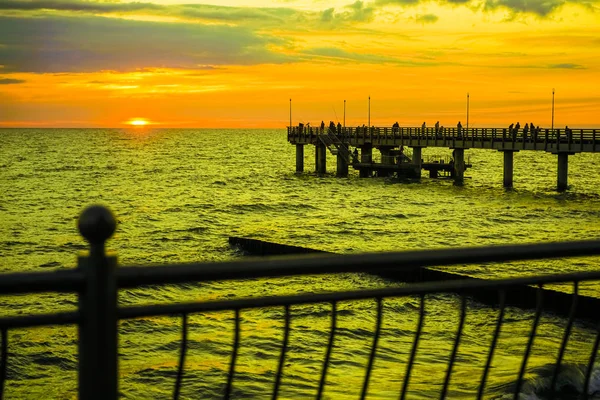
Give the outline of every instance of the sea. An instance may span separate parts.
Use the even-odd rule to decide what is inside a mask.
[[[503,153],[489,150],[467,150],[466,157],[471,164],[463,186],[455,186],[452,180],[423,177],[419,182],[384,178],[360,178],[352,168],[348,178],[335,177],[335,157],[328,154],[326,175],[315,175],[313,147],[305,148],[305,173],[295,174],[295,148],[287,142],[285,129],[0,129],[0,273],[55,271],[77,267],[77,254],[88,247],[76,229],[78,216],[88,205],[101,204],[110,208],[118,221],[116,233],[106,246],[117,254],[120,266],[239,260],[246,256],[228,245],[229,236],[248,237],[345,254],[594,239],[600,237],[600,178],[595,154],[576,154],[569,158],[569,190],[556,193],[557,158],[550,153],[522,151],[514,155],[514,189],[502,188]],[[5,399],[71,399],[77,396],[77,330],[73,325],[10,330]],[[172,397],[181,340],[181,317],[164,316],[120,321],[120,397],[128,399],[163,399]],[[197,283],[151,287],[119,291],[119,304],[125,306],[403,286],[398,282],[363,273]],[[221,399],[227,380],[233,340],[234,312],[196,313],[189,317],[188,348],[180,399]],[[233,382],[233,399],[270,398],[283,339],[284,311],[281,307],[241,311],[240,349]],[[323,399],[355,399],[360,395],[376,322],[376,301],[340,302],[335,342]],[[280,398],[315,398],[327,345],[331,314],[330,304],[291,306],[291,332],[280,392]],[[439,398],[459,319],[460,299],[452,294],[427,295],[423,331],[408,390],[407,399]],[[367,399],[396,399],[400,394],[419,314],[419,298],[384,299],[382,327]],[[446,398],[475,398],[499,311],[468,299],[465,326]],[[502,398],[517,378],[535,311],[508,307],[486,387],[486,398]],[[526,374],[528,381],[521,398],[543,398],[544,372],[556,359],[567,321],[547,312],[542,316]],[[443,267],[457,273],[491,279],[598,269],[597,258],[581,258]],[[575,321],[564,358],[570,369],[558,383],[581,391],[584,367],[590,358],[598,327],[586,321]],[[0,296],[0,315],[7,316],[73,310],[77,303],[74,295],[49,294]],[[423,149],[423,158],[449,157],[451,149]],[[598,297],[600,284],[581,283],[580,293]],[[591,391],[600,390],[600,372],[595,369]],[[560,285],[555,289],[571,292],[571,285]]]

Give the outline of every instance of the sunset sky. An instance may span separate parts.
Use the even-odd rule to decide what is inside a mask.
[[[284,128],[289,122],[289,98],[292,102],[293,123],[343,120],[343,101],[347,100],[346,123],[353,126],[367,123],[369,95],[371,99],[371,120],[374,125],[419,125],[424,121],[452,126],[466,117],[466,94],[470,92],[470,126],[504,126],[517,121],[549,127],[551,122],[552,88],[556,89],[555,126],[600,127],[600,0],[362,0],[225,0],[221,1],[167,0],[142,1],[0,0],[0,127],[120,127],[133,120],[146,120],[156,127],[261,127]]]

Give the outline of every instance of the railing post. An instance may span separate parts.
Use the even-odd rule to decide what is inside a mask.
[[[118,399],[118,343],[117,320],[117,286],[115,274],[117,260],[115,255],[105,255],[105,243],[115,231],[116,223],[112,213],[102,206],[92,206],[84,210],[78,221],[79,231],[90,244],[90,254],[79,255],[78,268],[83,271],[86,280],[83,292],[79,293],[79,303],[80,321],[78,326],[79,376],[78,398],[83,399],[114,400]]]

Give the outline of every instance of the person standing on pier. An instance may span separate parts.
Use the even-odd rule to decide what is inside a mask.
[[[435,125],[435,133],[437,134],[439,130],[440,125],[438,120]]]
[[[565,134],[569,142],[572,141],[572,130],[567,126],[565,126]]]
[[[460,139],[462,136],[462,127],[463,127],[460,121],[459,121],[457,125],[457,130],[458,138]]]
[[[340,122],[338,122],[337,127],[337,133],[340,134],[342,133],[342,126]]]
[[[529,126],[527,123],[523,129],[523,142],[526,142],[527,140],[527,135],[529,131]]]
[[[336,130],[336,127],[334,122],[332,121],[330,121],[329,129],[329,133],[331,134],[335,134]]]
[[[325,125],[323,119],[320,126],[321,132],[322,133],[323,133],[325,128]]]

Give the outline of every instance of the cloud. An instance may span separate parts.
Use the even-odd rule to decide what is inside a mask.
[[[27,81],[19,79],[2,78],[1,80],[0,78],[0,85],[19,84],[24,83]]]
[[[346,6],[345,8],[351,11],[348,13],[343,13],[344,19],[351,21],[363,22],[367,22],[372,20],[374,16],[374,7],[365,7],[363,1],[358,0],[351,4]]]
[[[433,14],[425,14],[421,15],[417,15],[414,20],[418,23],[425,24],[434,23],[438,21],[439,17]]]
[[[559,7],[566,3],[566,0],[545,0],[541,1],[523,0],[486,0],[484,4],[484,10],[494,10],[499,8],[503,8],[516,13],[532,13],[541,16],[546,16]],[[578,1],[571,1],[571,3],[578,3]]]
[[[66,17],[22,18],[0,17],[0,58],[7,72],[84,72],[104,70],[127,71],[143,68],[205,68],[212,65],[253,65],[265,63],[279,63],[288,61],[288,57],[271,50],[273,46],[285,45],[283,38],[257,34],[248,28],[223,25],[152,22],[86,16],[73,18]]]
[[[585,67],[579,64],[565,63],[561,63],[559,64],[552,64],[548,66],[548,68],[555,69],[585,69]]]
[[[500,9],[504,9],[516,14],[534,14],[540,17],[546,17],[560,7],[566,4],[579,4],[591,8],[595,8],[594,3],[598,3],[598,0],[436,0],[437,3],[443,5],[461,5],[468,6],[473,9],[482,9],[485,11],[494,11]],[[430,0],[376,0],[375,4],[378,6],[410,6],[418,4],[425,3]]]
[[[355,61],[366,63],[380,64],[383,63],[412,66],[421,65],[435,65],[431,62],[418,62],[374,54],[370,54],[350,52],[338,48],[328,47],[323,47],[319,48],[313,48],[305,50],[303,54],[310,57],[311,59],[318,58],[327,59],[332,61],[347,62]]]
[[[210,21],[224,23],[234,23],[255,22],[268,25],[289,23],[291,21],[298,21],[306,18],[307,13],[290,8],[282,7],[265,8],[251,7],[233,7],[202,4],[181,4],[167,5],[139,2],[129,2],[125,3],[119,2],[83,1],[75,0],[33,0],[29,1],[13,0],[1,0],[0,5],[0,10],[41,11],[39,12],[56,11],[107,15],[105,14],[119,14],[154,15],[158,16]],[[310,13],[311,16],[317,13]]]
[[[330,8],[325,10],[324,10],[321,15],[321,21],[325,22],[329,22],[333,20],[334,16],[334,8]]]
[[[343,24],[359,22],[371,22],[374,18],[375,7],[366,7],[363,1],[358,0],[353,3],[347,5],[343,7],[343,11],[336,13],[334,8],[329,8],[319,13],[319,18],[320,22],[326,22],[330,23],[329,28],[339,26],[339,24]],[[321,30],[325,27],[321,26]]]

